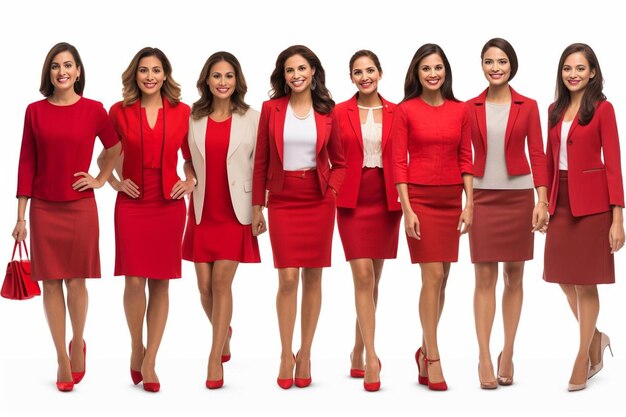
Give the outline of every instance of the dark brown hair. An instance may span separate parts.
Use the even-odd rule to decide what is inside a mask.
[[[367,57],[371,59],[379,72],[382,74],[382,68],[378,56],[373,52],[369,50],[362,49],[354,53],[350,59],[349,64],[349,69],[351,73],[354,63],[356,60],[362,57]]]
[[[509,82],[513,79],[517,72],[518,68],[518,59],[515,51],[512,45],[506,40],[502,38],[493,38],[486,42],[481,51],[481,61],[482,61],[487,50],[492,47],[498,48],[504,52],[508,58],[510,65],[511,69],[509,78]]]
[[[173,105],[177,104],[181,98],[181,89],[179,84],[172,78],[172,67],[168,58],[160,49],[151,47],[144,47],[133,57],[129,65],[122,74],[123,90],[123,98],[125,106],[131,105],[141,98],[141,91],[138,86],[136,81],[136,77],[139,65],[142,58],[154,56],[161,62],[163,68],[164,74],[166,78],[161,88],[161,94]]]
[[[584,90],[581,105],[579,111],[578,121],[580,125],[586,125],[590,122],[594,115],[596,106],[599,102],[606,100],[606,96],[603,93],[603,79],[598,59],[595,53],[589,45],[581,43],[574,43],[565,48],[559,60],[555,93],[555,101],[549,113],[549,123],[551,127],[555,126],[562,118],[571,101],[571,97],[570,92],[564,84],[562,76],[562,71],[566,58],[572,54],[580,52],[584,55],[588,62],[591,70],[596,72],[594,77],[590,79]]]
[[[227,62],[234,68],[236,85],[235,90],[230,97],[231,105],[231,111],[244,114],[250,106],[243,100],[247,92],[247,84],[239,62],[233,54],[225,51],[220,51],[211,55],[204,64],[196,84],[200,97],[192,106],[192,118],[197,119],[207,116],[213,112],[213,96],[207,83],[210,76],[211,67],[220,62]]]
[[[412,59],[406,74],[404,88],[405,94],[403,101],[418,97],[423,93],[423,87],[421,84],[417,73],[420,62],[429,55],[436,54],[440,56],[443,62],[445,70],[445,79],[440,89],[443,98],[455,101],[459,101],[454,96],[452,88],[452,73],[450,64],[442,48],[436,44],[429,43],[423,45],[417,50]]]
[[[82,95],[85,85],[85,70],[79,54],[76,48],[72,45],[64,41],[53,46],[48,53],[45,59],[42,70],[40,87],[39,92],[46,97],[52,96],[54,92],[54,86],[50,78],[50,71],[53,60],[59,53],[68,51],[72,55],[76,65],[80,70],[80,75],[74,84],[74,90],[77,94]]]
[[[315,89],[311,88],[311,92],[314,110],[322,114],[327,114],[331,112],[335,104],[329,91],[325,85],[325,72],[318,57],[307,47],[302,45],[293,45],[281,52],[277,58],[275,68],[270,77],[270,81],[272,88],[270,91],[270,97],[275,98],[284,97],[290,93],[290,89],[286,82],[284,74],[285,68],[284,68],[286,60],[295,55],[300,55],[308,62],[312,69],[315,69],[315,73],[312,78],[311,85],[315,85]]]

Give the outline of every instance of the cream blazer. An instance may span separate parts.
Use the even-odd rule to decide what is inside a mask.
[[[252,224],[252,181],[255,151],[259,118],[259,112],[250,108],[243,115],[236,113],[232,114],[231,128],[226,162],[227,174],[229,183],[230,195],[235,214],[239,222],[244,225]],[[196,224],[200,223],[202,216],[204,197],[207,186],[206,171],[205,142],[208,116],[197,120],[190,118],[189,125],[188,141],[192,157],[192,161],[198,183],[193,192],[193,200]]]

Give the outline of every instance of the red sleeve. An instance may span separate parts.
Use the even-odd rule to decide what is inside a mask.
[[[408,183],[408,160],[407,156],[408,150],[408,131],[405,106],[401,105],[396,107],[394,112],[391,129],[389,137],[392,141],[393,159],[393,169],[394,181],[396,184],[401,183]]]
[[[332,130],[328,145],[329,156],[331,164],[331,171],[328,185],[338,193],[344,180],[346,173],[346,165],[345,156],[341,140],[339,122],[334,110],[331,115],[332,119]]]
[[[609,195],[609,205],[616,206],[624,207],[624,199],[623,182],[621,168],[620,147],[616,120],[613,107],[610,102],[605,101],[596,110],[600,119],[600,130],[602,149],[606,171]]]
[[[36,172],[37,160],[37,152],[34,135],[32,127],[32,109],[29,105],[26,110],[21,149],[18,170],[18,180],[16,196],[23,196],[30,197],[32,194],[33,183]]]
[[[461,138],[457,152],[458,161],[461,174],[468,174],[472,175],[473,171],[472,155],[471,132],[471,114],[469,109],[467,106],[463,106],[464,110],[462,122]]]
[[[269,117],[270,107],[269,102],[265,102],[262,107],[257,134],[257,139],[255,151],[255,156],[253,176],[252,197],[252,205],[265,205],[266,185],[269,160]]]
[[[96,117],[96,123],[98,127],[96,134],[99,138],[104,147],[108,149],[116,145],[120,141],[114,126],[111,120],[106,111],[101,103],[98,103],[98,107]]]
[[[192,158],[189,145],[188,139],[188,135],[187,134],[183,140],[181,147],[182,154],[185,161],[190,161]]]
[[[548,179],[547,184],[547,194],[549,201],[549,207],[550,213],[554,213],[554,208],[556,204],[556,201],[552,201],[552,189],[555,172],[554,173],[555,168],[554,163],[550,132],[550,122],[548,121],[547,133],[546,148],[546,174]],[[552,104],[548,111],[548,115],[552,107]]]
[[[531,105],[528,123],[527,145],[532,169],[532,174],[535,187],[544,186],[548,186],[549,180],[546,169],[546,158],[543,149],[543,141],[538,108],[537,104],[534,100]]]

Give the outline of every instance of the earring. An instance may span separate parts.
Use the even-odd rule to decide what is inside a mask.
[[[79,77],[78,75],[75,81],[75,83],[78,83],[80,78]]]
[[[313,91],[316,89],[317,85],[316,79],[314,77],[312,80],[310,89]]]
[[[284,86],[284,90],[285,94],[289,94],[290,93],[290,89],[287,83],[285,83]]]

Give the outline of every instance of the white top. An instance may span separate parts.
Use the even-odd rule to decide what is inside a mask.
[[[283,168],[287,171],[304,170],[316,167],[316,154],[317,134],[313,107],[305,117],[300,117],[295,114],[290,104],[288,104],[284,127]]]
[[[531,189],[534,187],[531,174],[511,176],[508,173],[505,156],[505,139],[511,103],[501,104],[486,102],[487,150],[485,169],[483,177],[473,177],[473,187],[477,189],[506,190],[514,190]]]
[[[561,130],[561,143],[559,157],[559,170],[568,170],[567,147],[567,140],[570,128],[571,129],[572,121],[567,122],[563,120]]]
[[[374,119],[373,110],[378,110],[383,108],[383,106],[371,107],[365,107],[358,105],[359,109],[369,110],[368,111],[365,123],[361,125],[364,152],[363,167],[372,168],[383,168],[382,153],[382,123],[376,123]]]

